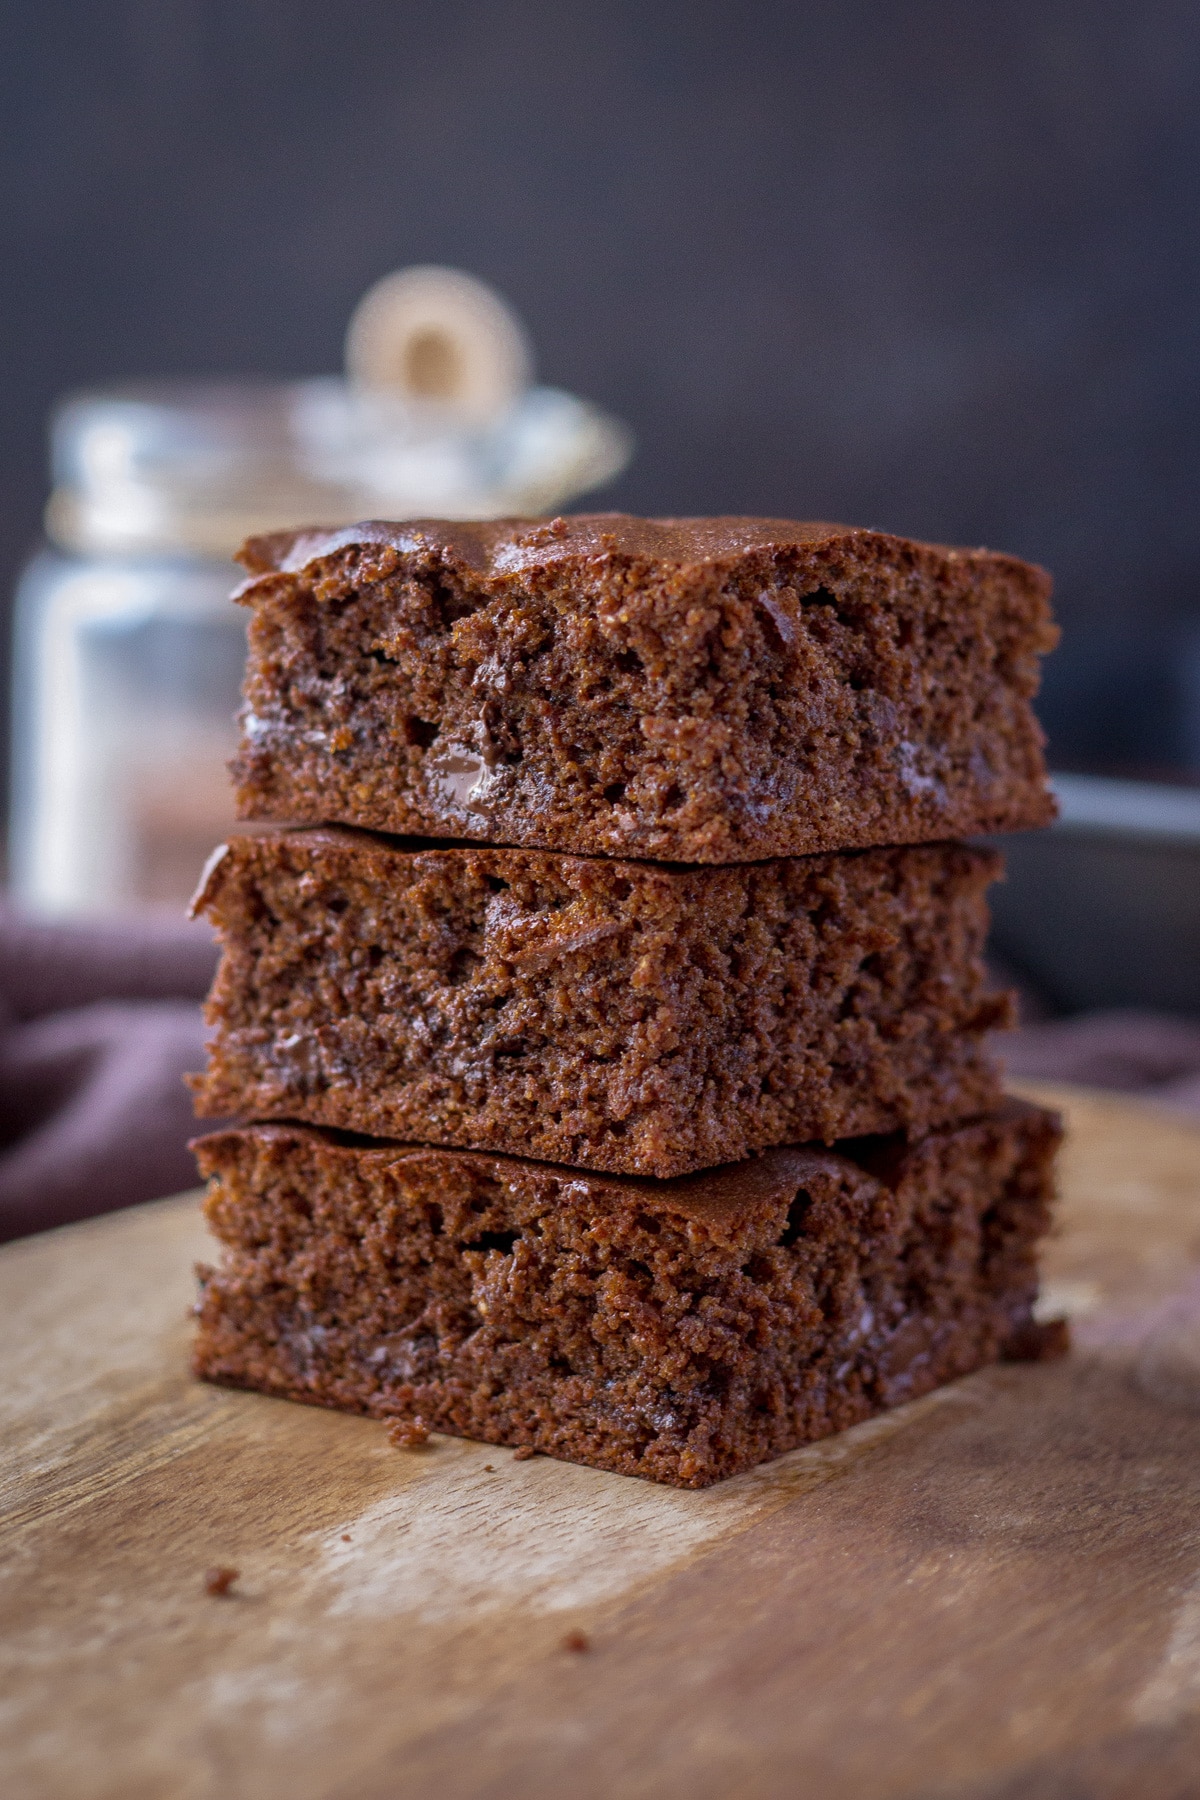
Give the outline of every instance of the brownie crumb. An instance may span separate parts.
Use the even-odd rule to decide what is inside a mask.
[[[521,1445],[514,1450],[513,1461],[524,1461],[533,1459],[538,1453],[535,1447],[528,1445]]]
[[[1069,1322],[1065,1317],[1061,1317],[1042,1323],[1029,1321],[1016,1332],[1005,1347],[1004,1360],[1011,1362],[1047,1362],[1060,1359],[1069,1353],[1071,1347]]]
[[[230,1595],[234,1583],[239,1579],[240,1571],[236,1568],[229,1566],[216,1566],[207,1570],[204,1577],[204,1589],[208,1595],[216,1597],[225,1597]]]
[[[405,1449],[416,1449],[427,1445],[430,1433],[428,1425],[419,1415],[406,1419],[397,1419],[389,1426],[387,1434],[389,1442],[395,1447]]]
[[[577,1653],[587,1652],[591,1648],[589,1638],[581,1630],[573,1630],[566,1634],[562,1641],[562,1648],[567,1651]]]

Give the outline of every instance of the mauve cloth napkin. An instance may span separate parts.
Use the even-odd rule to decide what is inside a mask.
[[[1111,1010],[1035,1022],[996,1039],[996,1047],[1009,1075],[1055,1080],[1135,1093],[1171,1110],[1200,1119],[1200,1021],[1145,1011]]]
[[[197,1174],[185,1144],[197,1130],[182,1075],[203,1065],[204,1032],[199,1005],[212,978],[218,952],[208,927],[151,914],[98,922],[52,922],[29,918],[0,903],[0,1239],[4,1240],[194,1186]]]

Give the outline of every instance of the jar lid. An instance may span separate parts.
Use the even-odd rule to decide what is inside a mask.
[[[549,512],[620,472],[633,452],[628,428],[585,401],[555,388],[529,385],[531,362],[522,326],[492,291],[455,270],[415,269],[384,278],[359,302],[347,336],[347,376],[283,383],[259,381],[134,384],[68,397],[51,424],[54,491],[47,506],[46,525],[53,542],[74,553],[111,555],[184,552],[225,558],[250,534],[311,524],[338,526],[371,516],[472,518]]]

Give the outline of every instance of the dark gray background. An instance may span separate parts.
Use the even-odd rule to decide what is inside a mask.
[[[340,0],[6,0],[0,74],[4,248],[0,321],[0,580],[5,588],[36,530],[45,489],[43,418],[60,390],[128,375],[317,372],[336,367],[349,308],[373,277],[414,260],[457,263],[496,283],[529,321],[543,377],[600,400],[637,428],[637,463],[599,502],[641,511],[746,511],[827,517],[1021,552],[1054,569],[1067,637],[1048,678],[1043,711],[1059,763],[1111,767],[1200,764],[1200,734],[1188,724],[1192,620],[1200,620],[1200,83],[1200,10],[1192,0],[829,0],[828,4],[703,0]]]

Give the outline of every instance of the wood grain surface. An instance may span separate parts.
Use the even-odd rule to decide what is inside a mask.
[[[1167,1796],[1200,1794],[1200,1131],[1124,1100],[1060,1093],[1070,1119],[1060,1231],[1047,1256],[1047,1305],[1073,1314],[1077,1349],[1065,1363],[989,1370],[869,1425],[699,1494],[441,1438],[418,1452],[390,1448],[380,1424],[201,1386],[186,1375],[191,1263],[209,1252],[192,1195],[23,1241],[0,1254],[0,1407],[4,1420],[0,1791],[9,1799],[392,1800],[396,1796],[814,1797],[833,1799]],[[206,1593],[205,1571],[225,1565],[241,1572],[227,1596]]]

